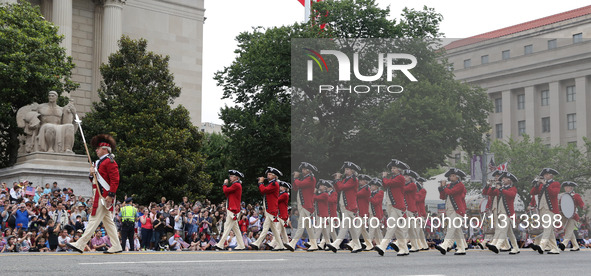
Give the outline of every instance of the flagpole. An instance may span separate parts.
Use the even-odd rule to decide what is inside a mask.
[[[488,153],[490,146],[490,133],[487,133],[486,136],[486,142],[485,147],[483,153],[483,157],[484,159],[482,163],[483,165],[482,174],[482,188],[484,188],[485,187],[488,180],[487,178],[488,172]]]
[[[304,0],[305,2],[305,17],[304,21],[306,24],[309,20],[311,11],[311,1],[313,0]]]

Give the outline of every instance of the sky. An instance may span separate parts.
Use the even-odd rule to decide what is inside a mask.
[[[202,122],[223,123],[219,116],[219,109],[225,105],[232,106],[234,101],[227,99],[221,100],[223,92],[222,88],[217,86],[213,77],[215,73],[230,65],[236,56],[233,51],[237,48],[235,38],[239,33],[250,30],[255,26],[269,27],[287,25],[304,20],[304,7],[296,0],[205,0],[205,14],[206,20],[204,26],[202,108]],[[378,5],[383,8],[390,6],[391,19],[398,19],[404,7],[420,10],[425,5],[442,14],[444,19],[440,25],[440,31],[448,38],[464,38],[544,17],[585,6],[584,1],[577,0],[547,1],[509,1],[505,0],[487,1],[443,0],[417,0],[407,1],[377,0]]]

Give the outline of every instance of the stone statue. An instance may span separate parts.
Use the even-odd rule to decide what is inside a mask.
[[[50,91],[48,97],[48,103],[39,104],[35,103],[20,108],[17,113],[17,123],[19,127],[23,128],[26,135],[25,142],[25,153],[38,152],[52,152],[74,154],[72,150],[74,139],[75,128],[73,124],[74,117],[76,110],[72,102],[64,107],[57,105],[58,94],[54,91]]]

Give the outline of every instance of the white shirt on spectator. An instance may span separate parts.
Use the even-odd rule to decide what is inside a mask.
[[[64,238],[63,239],[61,235],[59,236],[58,237],[58,243],[61,245],[65,245],[65,244],[70,242],[71,240],[72,239],[68,236],[67,236]],[[72,250],[68,250],[67,247],[64,249],[59,246],[58,246],[56,250],[56,252],[63,251],[70,251]]]
[[[175,216],[175,220],[174,229],[177,230],[182,230],[182,224],[183,220],[181,216],[180,215],[176,215],[178,216]]]

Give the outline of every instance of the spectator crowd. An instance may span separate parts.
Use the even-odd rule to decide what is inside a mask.
[[[77,241],[85,230],[92,207],[91,199],[75,195],[71,188],[63,188],[56,182],[38,187],[29,182],[25,181],[21,183],[15,182],[10,186],[4,182],[0,188],[0,227],[2,234],[0,241],[0,253],[9,252],[52,252],[71,251],[65,244]],[[131,246],[127,240],[124,250],[175,251],[200,251],[213,250],[223,231],[226,211],[225,202],[213,203],[207,200],[201,201],[190,201],[186,196],[178,203],[162,197],[159,203],[153,202],[145,206],[130,202],[137,210],[133,242]],[[266,249],[273,238],[271,233],[260,233],[264,220],[264,210],[259,202],[253,205],[242,202],[239,224],[242,235],[237,236],[232,231],[225,242],[225,247],[231,250],[237,246],[237,239],[241,238],[247,247],[262,235],[267,235],[261,249]],[[105,251],[111,247],[111,243],[101,224],[84,251]],[[576,231],[581,248],[591,248],[591,240],[589,236],[589,218],[582,217],[581,224]],[[427,221],[426,238],[430,245],[438,244],[444,237],[444,231],[442,227],[431,230]],[[465,229],[468,246],[477,246],[484,235],[480,229]],[[532,238],[525,229],[518,228],[516,233],[523,247],[527,247]],[[287,223],[287,234],[291,235],[292,230],[297,229],[298,213],[290,211],[290,217]],[[120,208],[126,204],[118,201],[114,211],[114,220],[120,232],[122,223]],[[297,248],[306,249],[306,239],[297,242]]]

